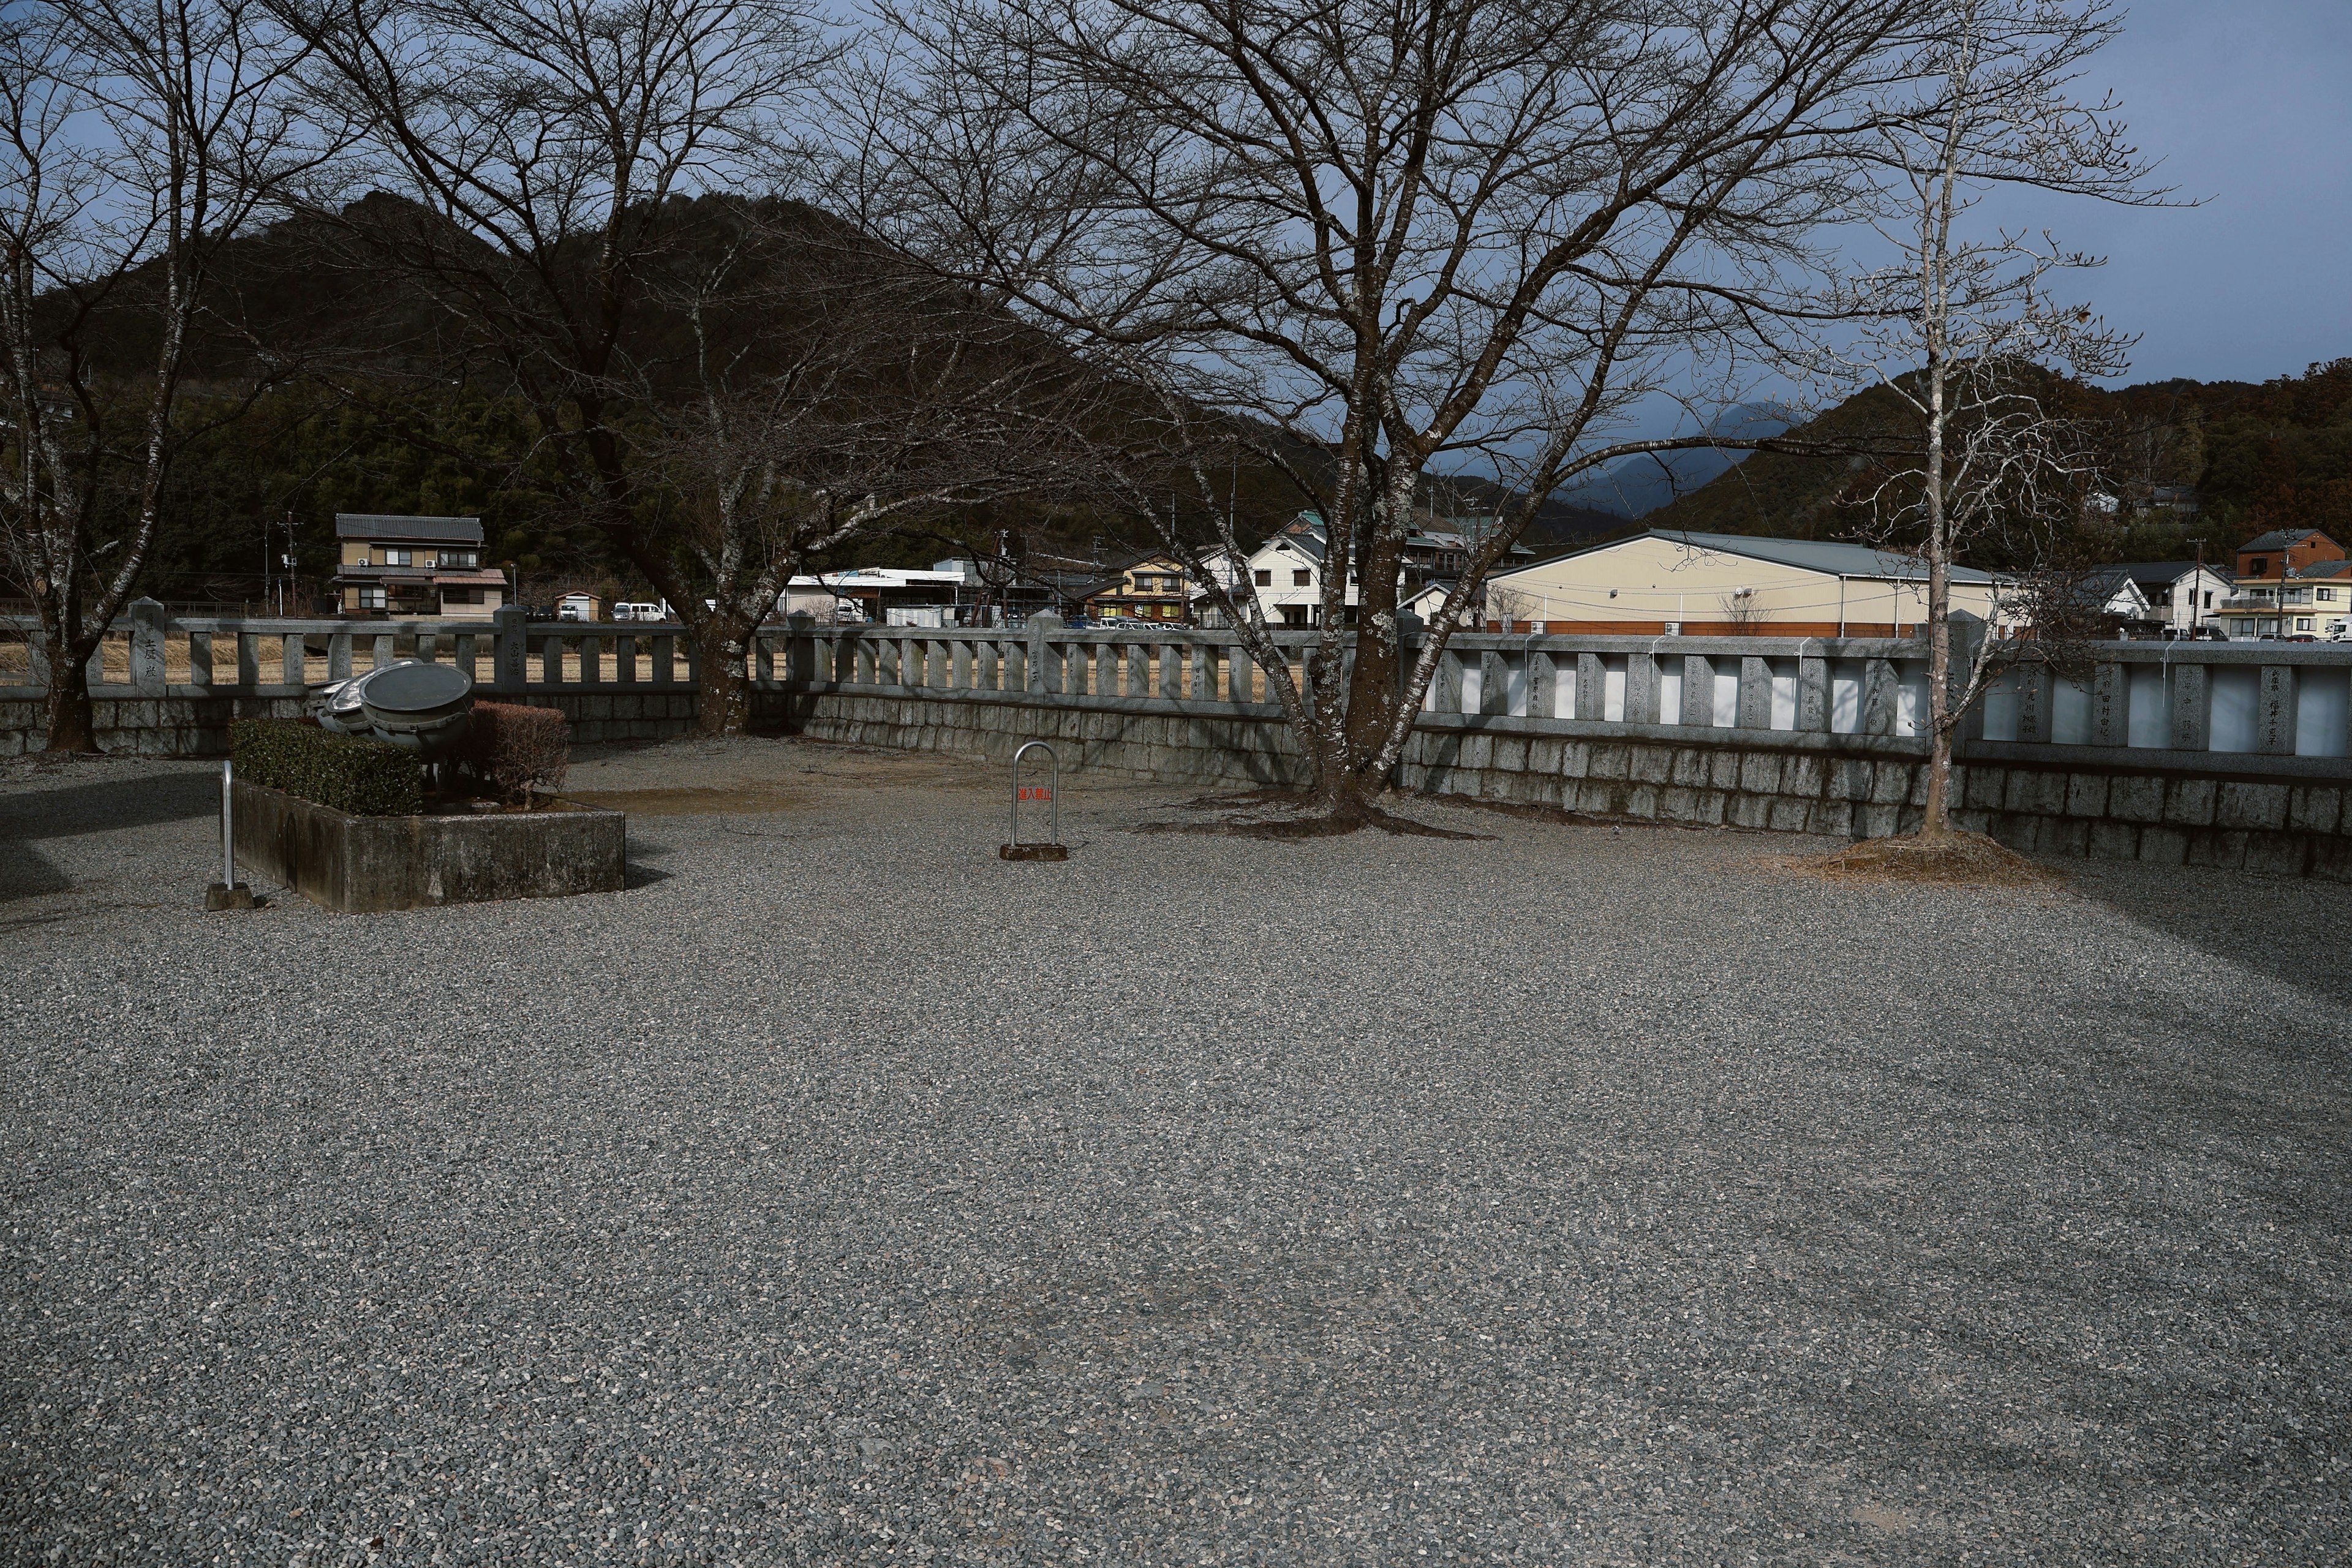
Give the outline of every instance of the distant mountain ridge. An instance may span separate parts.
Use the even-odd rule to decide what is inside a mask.
[[[1570,506],[1638,520],[1705,486],[1750,456],[1747,449],[1700,447],[1626,458],[1559,492],[1559,499]],[[1736,405],[1709,424],[1706,434],[1722,439],[1777,436],[1790,427],[1791,411],[1775,403]]]

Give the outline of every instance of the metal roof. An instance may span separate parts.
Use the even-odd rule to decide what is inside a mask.
[[[480,545],[483,541],[483,529],[479,518],[337,513],[336,537],[425,541]]]
[[[1898,581],[1921,581],[1928,575],[1926,562],[1916,557],[1861,544],[1651,529],[1641,534],[1580,547],[1532,564],[1539,566],[1649,539],[1662,540],[1694,550],[1764,561],[1836,577]],[[1956,565],[1949,570],[1952,583],[1990,585],[2000,581],[1994,574]],[[1513,568],[1515,574],[1533,566]]]
[[[2100,570],[2123,574],[2143,584],[2152,583],[2173,584],[2199,570],[2195,562],[2146,562],[2119,563]],[[2231,574],[2219,564],[2208,563],[2203,569],[2215,576],[2226,579]]]
[[[2272,530],[2239,546],[2239,552],[2278,551],[2289,549],[2312,537],[2326,537],[2318,531],[2310,529]]]

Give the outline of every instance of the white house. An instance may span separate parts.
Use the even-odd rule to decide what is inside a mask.
[[[2130,563],[2113,569],[2135,582],[2147,601],[2148,616],[2178,635],[2186,636],[2198,629],[2218,627],[2214,612],[2232,595],[2234,579],[2216,568],[2191,563]]]
[[[1327,530],[1322,517],[1313,511],[1304,512],[1247,556],[1245,570],[1269,623],[1298,627],[1318,626],[1321,620],[1326,568]],[[1433,581],[1454,578],[1465,567],[1473,546],[1467,532],[1416,526],[1408,530],[1402,552],[1399,577],[1400,599],[1420,600],[1419,591]],[[1344,588],[1343,605],[1349,625],[1360,603],[1360,584],[1352,572]],[[1522,544],[1510,549],[1506,561],[1532,559],[1534,552]],[[1461,520],[1473,528],[1492,520]]]
[[[2078,589],[2084,609],[2129,625],[2148,623],[2151,606],[2147,594],[2128,572],[2122,568],[2107,568],[2090,573],[2081,580]]]

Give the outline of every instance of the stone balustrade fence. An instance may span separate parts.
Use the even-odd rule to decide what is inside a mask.
[[[1925,643],[1909,639],[1586,637],[1458,634],[1444,653],[1400,775],[1405,786],[1592,811],[1825,832],[1895,832],[1922,799],[1927,693]],[[1964,819],[2030,847],[2322,870],[2352,839],[2352,647],[2320,644],[2199,642],[2092,644],[2063,669],[2016,665],[1963,721]],[[1234,633],[1141,625],[1075,630],[1044,616],[1022,630],[818,625],[803,619],[761,628],[747,660],[756,721],[836,739],[1006,754],[1026,738],[1075,746],[1074,763],[1175,780],[1282,783],[1297,777],[1298,763],[1270,683]],[[692,642],[677,624],[531,622],[514,610],[488,621],[210,619],[173,616],[142,600],[91,662],[101,742],[111,750],[193,756],[224,750],[231,718],[299,712],[310,688],[404,658],[454,663],[504,700],[562,707],[583,742],[660,738],[692,727],[698,671]],[[47,678],[37,630],[0,621],[0,751],[37,746]],[[1295,676],[1318,635],[1302,629],[1274,635]]]

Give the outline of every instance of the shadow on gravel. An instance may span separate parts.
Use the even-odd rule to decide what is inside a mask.
[[[2078,892],[2104,902],[2138,924],[2193,945],[2271,981],[2352,1004],[2352,969],[2341,958],[2352,950],[2352,889],[2339,882],[2297,878],[2268,878],[2240,872],[2175,871],[2165,881],[2136,867],[2106,872],[2100,862],[2072,862]]]
[[[71,884],[66,875],[20,839],[0,827],[0,902],[69,890]]]
[[[216,773],[173,771],[138,778],[0,795],[0,839],[28,841],[143,826],[216,813],[221,792]]]
[[[0,795],[0,902],[68,890],[71,879],[30,846],[40,841],[203,817],[218,810],[217,779],[205,773],[170,773],[145,777]]]

